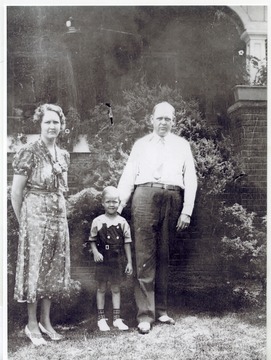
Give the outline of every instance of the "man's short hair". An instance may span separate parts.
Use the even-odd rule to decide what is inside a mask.
[[[161,102],[155,105],[152,112],[152,114],[153,116],[155,112],[157,108],[157,107],[162,106],[167,106],[171,109],[172,109],[173,116],[175,117],[175,108],[169,103],[165,101]]]

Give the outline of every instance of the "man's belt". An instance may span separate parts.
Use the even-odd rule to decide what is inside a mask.
[[[184,190],[179,186],[175,185],[169,185],[160,183],[150,182],[146,182],[148,183],[140,184],[136,185],[136,187],[150,187],[163,189],[167,190],[176,191],[180,191]]]

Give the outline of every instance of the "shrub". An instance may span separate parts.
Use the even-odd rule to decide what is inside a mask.
[[[60,134],[58,138],[58,142],[60,146],[61,147],[66,149],[69,151],[71,151],[78,141],[78,136],[80,133],[80,123],[81,119],[79,114],[75,108],[71,107],[70,107],[65,115],[66,117],[66,128],[63,133],[62,131]]]
[[[229,207],[225,206],[220,209],[221,219],[221,229],[223,230],[224,234],[221,241],[221,245],[223,258],[227,260],[228,267],[234,267],[234,271],[241,271],[244,277],[248,278],[254,277],[262,283],[264,284],[266,279],[266,264],[265,260],[266,254],[266,222],[265,218],[260,222],[255,218],[256,214],[250,211],[250,213],[239,204],[235,204]]]
[[[93,187],[100,191],[107,185],[117,185],[119,179],[131,149],[136,139],[152,131],[151,124],[149,120],[153,106],[157,103],[165,100],[171,103],[176,109],[176,125],[173,131],[189,140],[195,157],[198,176],[200,184],[200,188],[204,188],[205,193],[215,194],[223,192],[227,183],[231,181],[235,175],[236,161],[231,155],[232,146],[228,138],[224,137],[219,131],[211,129],[203,119],[196,101],[184,101],[179,91],[165,86],[155,86],[150,88],[142,81],[136,85],[133,90],[124,91],[122,104],[112,105],[114,116],[114,125],[111,124],[107,115],[107,110],[103,104],[97,105],[90,113],[89,119],[82,122],[80,126],[80,132],[87,135],[90,152],[89,160],[84,169],[80,168],[81,183],[78,184],[79,188],[86,187]],[[76,165],[74,172],[77,173]]]
[[[263,305],[266,288],[266,218],[261,219],[257,218],[255,213],[249,212],[239,204],[234,204],[231,206],[221,206],[219,210],[219,221],[216,232],[220,239],[217,249],[221,266],[228,274],[228,279],[231,283],[233,296],[239,299],[240,303],[254,305]]]
[[[89,263],[90,259],[89,252],[90,248],[87,244],[87,242],[89,235],[91,223],[94,218],[101,214],[102,210],[101,199],[101,193],[93,188],[86,188],[78,193],[69,197],[67,204],[67,214],[69,225],[70,234],[71,242],[70,240],[71,252],[71,260],[73,264],[83,265],[82,262]]]

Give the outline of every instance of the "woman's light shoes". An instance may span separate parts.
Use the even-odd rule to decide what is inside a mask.
[[[26,325],[25,329],[25,333],[26,335],[32,342],[35,346],[46,345],[47,345],[47,343],[45,339],[44,339],[40,333],[31,333],[27,325]]]
[[[104,332],[106,331],[110,331],[110,327],[108,325],[106,320],[108,319],[102,318],[104,319],[100,319],[97,323],[99,328],[99,330]]]
[[[123,320],[119,318],[114,321],[113,322],[113,326],[119,329],[120,330],[124,331],[129,329],[127,325],[123,323]]]
[[[50,332],[44,328],[42,324],[40,323],[39,322],[39,327],[41,331],[41,332],[45,334],[51,338],[51,340],[58,341],[63,339],[63,335],[60,334],[56,332]]]

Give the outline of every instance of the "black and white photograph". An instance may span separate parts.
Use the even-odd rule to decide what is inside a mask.
[[[4,150],[6,187],[3,182],[6,235],[3,244],[3,289],[1,303],[2,360],[76,360],[267,360],[271,354],[267,341],[267,238],[268,130],[267,125],[268,9],[267,3],[253,5],[145,4],[133,2],[125,4],[48,4],[6,4],[4,8],[5,49],[4,120],[6,127]]]

